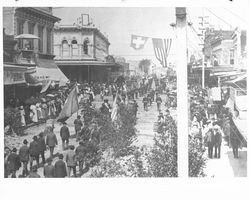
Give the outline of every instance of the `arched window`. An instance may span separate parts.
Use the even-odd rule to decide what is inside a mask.
[[[72,40],[71,45],[72,43],[72,55],[74,56],[78,56],[78,45],[76,40]]]
[[[69,46],[67,40],[63,40],[62,43],[62,56],[65,57],[69,56]]]
[[[88,38],[84,40],[83,47],[84,54],[86,54],[87,56],[88,52],[89,39]]]

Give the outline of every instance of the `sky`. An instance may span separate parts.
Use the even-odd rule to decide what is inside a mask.
[[[88,14],[97,28],[99,28],[101,32],[108,36],[108,38],[111,44],[109,50],[110,55],[121,56],[128,60],[140,60],[145,58],[150,59],[157,65],[160,63],[155,59],[152,42],[151,38],[172,38],[173,42],[170,51],[169,58],[170,62],[175,62],[178,48],[177,44],[175,43],[176,37],[176,30],[169,25],[176,22],[175,15],[175,7],[139,7],[135,8],[131,7],[121,7],[117,8],[113,7],[85,7],[65,8],[59,7],[61,8],[54,8],[53,14],[61,19],[60,24],[69,25],[77,22],[77,18],[81,16],[81,14]],[[199,16],[208,16],[207,21],[217,29],[233,29],[238,26],[244,29],[246,25],[245,26],[246,13],[236,7],[234,8],[187,8],[187,21],[192,22],[193,30],[189,26],[187,29],[188,46],[190,49],[191,53],[201,54],[201,47],[199,44],[201,41],[194,31],[198,32],[199,24]],[[149,37],[148,41],[142,50],[135,50],[130,47],[131,37],[132,34]]]

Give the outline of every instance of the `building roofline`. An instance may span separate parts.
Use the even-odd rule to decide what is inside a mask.
[[[16,10],[20,9],[24,9],[28,10],[32,12],[34,12],[50,19],[55,23],[56,22],[60,21],[61,19],[51,14],[50,14],[47,12],[31,7],[16,7]]]
[[[81,26],[73,24],[74,25],[68,25],[65,24],[61,25],[56,25],[54,28],[55,33],[57,31],[59,31],[64,29],[67,30],[76,30],[76,29],[80,31],[83,30],[88,30],[93,31],[99,35],[100,37],[101,35],[101,38],[105,40],[108,45],[110,45],[110,43],[107,37],[105,36],[104,35],[99,29],[95,27],[85,26]]]

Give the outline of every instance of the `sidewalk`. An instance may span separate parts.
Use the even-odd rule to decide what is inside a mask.
[[[236,159],[233,157],[232,148],[229,148],[226,142],[224,141],[223,140],[221,147],[221,158],[219,159],[215,158],[211,159],[208,159],[206,168],[205,169],[205,174],[209,177],[224,177],[222,178],[229,177],[247,177],[247,148],[245,148],[239,149],[239,157],[240,158]]]

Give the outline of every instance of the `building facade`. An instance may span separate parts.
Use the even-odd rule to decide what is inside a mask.
[[[233,38],[232,40],[233,31],[229,30],[221,30],[207,29],[206,33],[205,34],[205,43],[204,47],[205,61],[210,63],[213,66],[228,66],[232,64],[231,62],[230,64],[231,58],[231,49],[233,45]]]
[[[76,24],[72,25],[60,25],[55,27],[54,38],[54,51],[56,56],[55,59],[57,64],[64,73],[70,80],[79,82],[79,83],[95,81],[103,82],[108,81],[110,72],[118,71],[118,63],[116,63],[114,58],[110,57],[109,53],[109,49],[110,43],[105,35],[100,32],[100,30],[96,28],[89,25],[85,26]]]
[[[54,16],[53,17],[52,8],[48,7],[39,8],[37,7],[3,7],[3,24],[4,32],[3,36],[4,60],[4,79],[5,97],[7,101],[10,98],[26,98],[40,92],[43,84],[46,80],[51,80],[59,82],[59,78],[66,80],[66,78],[56,65],[53,59],[54,58],[53,49],[53,36],[54,24],[60,20],[60,19]],[[22,38],[18,38],[19,36],[23,36]]]

